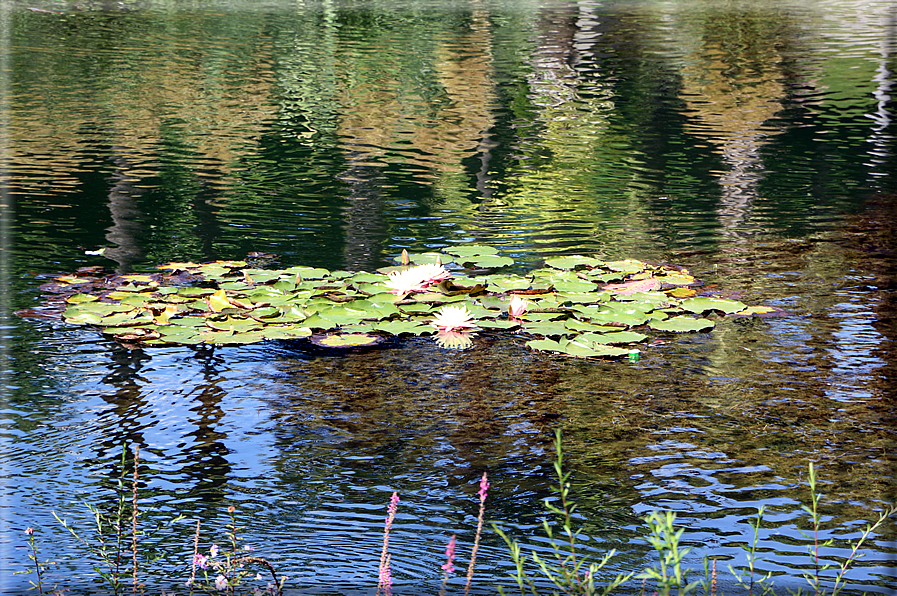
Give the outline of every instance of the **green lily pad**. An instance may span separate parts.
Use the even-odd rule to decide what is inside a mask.
[[[170,343],[183,344],[197,344],[202,342],[199,337],[199,332],[197,327],[187,327],[176,325],[167,325],[159,328],[159,332],[162,340]]]
[[[601,354],[591,346],[578,341],[574,340],[561,340],[559,343],[564,353],[572,356],[583,357],[593,357]]]
[[[602,265],[613,271],[628,273],[635,273],[640,272],[648,268],[647,264],[641,261],[632,259],[626,259],[626,260],[606,262]]]
[[[420,335],[433,332],[435,328],[420,321],[408,321],[396,320],[394,321],[379,321],[372,324],[371,326],[374,330],[381,331],[394,335],[409,334],[416,335]]]
[[[640,311],[635,310],[631,311],[611,311],[599,313],[590,318],[590,322],[598,324],[618,323],[630,327],[639,326],[648,321],[648,315]]]
[[[410,263],[414,265],[431,264],[435,264],[438,262],[442,264],[447,264],[453,262],[454,260],[452,256],[448,254],[435,252],[428,252],[426,253],[412,253],[408,254]],[[401,255],[392,258],[394,262],[401,263]],[[392,268],[383,268],[385,269],[377,270],[387,274]]]
[[[590,336],[589,339],[592,343],[605,344],[635,343],[643,341],[647,336],[636,332],[628,331],[615,331],[610,333],[596,334],[594,337]]]
[[[567,270],[571,270],[580,267],[586,266],[591,268],[603,266],[603,262],[597,258],[575,255],[569,256],[553,257],[545,260],[545,265],[556,269]]]
[[[510,290],[520,290],[529,288],[531,284],[530,280],[524,277],[516,276],[489,276],[489,284],[487,287],[489,291],[496,292],[506,292]]]
[[[138,308],[127,312],[115,313],[102,317],[97,325],[104,327],[135,326],[135,325],[152,324],[154,321],[153,317],[144,312],[140,312]]]
[[[746,308],[745,304],[739,301],[712,297],[695,297],[682,300],[678,305],[685,310],[698,314],[712,310],[720,311],[728,314],[737,312]]]
[[[494,255],[498,254],[498,249],[489,246],[479,245],[459,245],[455,246],[451,246],[443,249],[443,252],[461,257],[465,257],[487,255]]]
[[[548,351],[563,352],[563,349],[558,342],[550,339],[539,339],[526,342],[526,346],[539,351]]]
[[[297,339],[308,337],[312,335],[312,330],[308,327],[303,326],[281,325],[268,325],[261,331],[265,339],[272,340]]]
[[[72,304],[77,304],[97,301],[99,298],[96,296],[88,294],[79,293],[68,297],[66,300],[67,303]]]
[[[492,320],[482,319],[477,321],[477,325],[483,328],[504,329],[511,329],[519,326],[521,323],[515,320],[498,319]]]
[[[457,261],[466,266],[470,265],[476,267],[494,269],[512,265],[514,262],[512,258],[495,255],[466,255],[457,257]]]
[[[651,321],[648,327],[660,331],[683,332],[705,331],[713,328],[715,324],[711,321],[706,319],[698,319],[687,316],[678,316],[662,321]]]
[[[295,276],[297,280],[305,281],[306,280],[314,280],[325,279],[330,275],[330,271],[326,269],[320,268],[298,266],[296,267],[291,267],[284,270],[286,272]]]
[[[522,325],[522,330],[527,333],[548,336],[557,336],[574,335],[577,333],[566,328],[563,321],[546,321],[544,322],[524,322]]]
[[[565,326],[572,331],[593,333],[597,334],[611,332],[617,332],[621,328],[618,326],[598,325],[584,322],[574,319],[565,320]]]
[[[223,317],[206,318],[206,325],[211,328],[220,331],[231,331],[235,333],[243,333],[256,330],[261,328],[263,324],[254,319],[244,317],[232,316],[230,315]]]

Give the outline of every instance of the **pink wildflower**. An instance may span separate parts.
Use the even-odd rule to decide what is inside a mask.
[[[480,489],[478,492],[481,502],[484,502],[487,496],[487,492],[491,484],[487,480],[487,476],[485,471],[480,481]]]
[[[509,306],[509,315],[514,318],[521,316],[525,312],[529,305],[529,301],[520,297],[520,296],[516,294],[512,296]]]
[[[453,563],[455,556],[455,550],[456,536],[453,534],[450,540],[447,545],[445,553],[447,557],[447,562],[441,566],[441,570],[442,568],[446,574],[455,572],[455,569]]]
[[[209,558],[202,554],[196,553],[193,558],[193,567],[199,567],[205,570],[208,566]]]
[[[25,531],[26,535],[33,535],[33,529],[32,527],[28,527]]]

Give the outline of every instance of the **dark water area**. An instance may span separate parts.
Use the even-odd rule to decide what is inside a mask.
[[[394,490],[402,499],[389,543],[396,594],[438,594],[446,541],[457,533],[459,570],[467,563],[476,524],[478,479],[487,470],[491,482],[486,517],[544,556],[551,548],[541,532],[543,498],[555,499],[552,436],[560,428],[587,553],[617,552],[607,572],[639,571],[656,561],[641,518],[652,510],[674,510],[696,572],[705,556],[718,558],[722,591],[742,594],[726,566],[743,567],[758,506],[766,505],[756,568],[773,574],[779,594],[807,585],[801,574],[812,573],[807,468],[812,461],[819,474],[825,562],[841,565],[868,521],[897,499],[895,492],[897,187],[893,114],[897,14],[892,3],[871,1],[581,2],[70,2],[48,0],[0,6],[2,182],[2,358],[0,594],[21,594],[28,587],[26,527],[34,527],[42,559],[58,561],[44,580],[77,593],[101,592],[91,558],[53,517],[53,511],[91,536],[92,517],[83,501],[112,512],[123,445],[140,446],[139,493],[147,526],[164,525],[142,544],[164,554],[141,578],[152,593],[186,593],[196,522],[201,520],[200,550],[227,543],[228,505],[234,505],[243,540],[288,576],[290,593],[375,594],[386,504]],[[640,361],[589,361],[531,352],[520,335],[483,332],[466,351],[444,350],[428,338],[394,339],[369,350],[328,351],[304,341],[130,350],[85,327],[11,314],[39,306],[46,276],[96,264],[118,272],[150,272],[159,262],[243,259],[251,252],[275,253],[275,265],[370,271],[389,264],[405,248],[415,253],[467,243],[495,245],[524,273],[551,256],[579,254],[681,265],[725,295],[785,310],[778,318],[719,318],[711,333],[656,336],[667,343],[644,348]],[[891,519],[872,535],[848,575],[848,592],[897,593],[897,529]],[[512,568],[503,541],[487,530],[477,556],[475,592],[491,594]],[[450,581],[450,594],[463,591],[463,569]]]

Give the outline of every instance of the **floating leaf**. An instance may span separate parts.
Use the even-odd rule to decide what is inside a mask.
[[[682,332],[690,332],[708,330],[714,328],[714,323],[707,319],[698,319],[686,316],[678,316],[662,321],[651,321],[648,326],[653,329],[661,331]]]
[[[485,255],[494,255],[498,254],[498,249],[489,246],[479,245],[459,245],[455,246],[451,246],[443,249],[444,252],[461,257],[465,257]]]
[[[595,324],[582,322],[574,319],[565,321],[565,326],[572,331],[581,332],[586,332],[598,334],[603,333],[619,331],[620,327],[619,326],[597,325]]]
[[[697,294],[697,291],[693,289],[685,287],[676,287],[668,292],[670,296],[677,298],[686,298],[694,296]]]
[[[73,295],[66,298],[66,302],[73,304],[77,304],[97,301],[99,298],[96,296],[88,294],[79,293]]]
[[[164,270],[166,269],[175,270],[179,270],[198,269],[201,265],[196,263],[190,262],[171,262],[165,264],[157,265],[156,268]]]
[[[466,255],[459,256],[456,260],[464,265],[471,265],[476,267],[492,269],[493,268],[499,268],[512,265],[514,262],[512,258],[494,255]]]
[[[618,323],[630,327],[641,325],[648,321],[648,314],[635,310],[630,311],[609,311],[596,314],[590,318],[591,322],[598,324]]]
[[[566,328],[563,321],[548,321],[544,322],[524,322],[521,329],[527,333],[548,336],[552,336],[575,335],[576,333]]]
[[[159,328],[159,332],[163,340],[170,343],[185,344],[197,344],[202,342],[198,336],[199,332],[197,327],[187,327],[176,325],[168,325]]]
[[[592,268],[601,266],[604,263],[596,258],[576,255],[569,256],[553,257],[545,260],[545,265],[556,269],[569,270],[585,266]]]
[[[696,297],[683,300],[678,305],[685,310],[698,314],[711,310],[720,311],[726,313],[732,313],[740,311],[746,308],[746,305],[739,301],[712,297]]]
[[[600,354],[589,345],[573,340],[561,340],[559,343],[564,353],[572,356],[583,357],[592,357],[597,356]]]
[[[701,283],[695,278],[686,272],[678,272],[674,273],[670,273],[656,278],[664,284],[679,286],[687,286]]]
[[[604,262],[604,266],[614,271],[629,273],[635,273],[643,271],[648,265],[642,261],[631,259],[608,262]]]
[[[313,280],[324,279],[328,277],[330,273],[328,269],[308,267],[299,266],[295,267],[291,267],[284,270],[286,272],[295,276],[297,280]]]
[[[661,287],[661,282],[657,279],[653,277],[649,277],[644,279],[617,284],[610,284],[605,286],[603,290],[612,292],[616,294],[626,295],[657,290]]]
[[[397,320],[393,321],[381,321],[373,323],[371,326],[375,331],[381,331],[395,335],[405,334],[420,335],[433,332],[433,327],[422,322],[418,321],[408,321]]]
[[[210,309],[214,312],[220,312],[224,309],[230,307],[231,305],[226,296],[225,290],[220,289],[207,298],[207,303]]]
[[[747,316],[759,316],[763,317],[772,316],[783,316],[788,313],[785,311],[774,307],[764,306],[748,306],[743,310],[732,314],[732,316],[746,317]]]
[[[551,351],[562,352],[563,350],[558,342],[550,339],[539,339],[526,342],[526,346],[536,350],[545,351]]]
[[[261,328],[263,324],[254,319],[242,317],[231,316],[207,318],[206,322],[207,326],[213,329],[223,331],[232,331],[236,333],[241,333],[256,330]]]
[[[521,325],[520,321],[500,319],[490,320],[482,319],[477,321],[477,325],[483,328],[506,329],[510,329]]]
[[[642,334],[630,331],[616,331],[614,332],[601,334],[597,334],[593,337],[590,337],[590,341],[600,344],[638,343],[644,340],[647,336]]]
[[[526,289],[530,287],[531,283],[529,279],[517,276],[490,276],[488,289],[491,291],[504,292],[517,289]]]
[[[352,334],[341,334],[313,335],[311,338],[312,343],[322,347],[333,348],[344,348],[370,346],[379,343],[383,341],[383,336],[360,333],[354,333]]]
[[[312,331],[310,328],[302,326],[303,327],[284,325],[267,325],[262,331],[265,338],[271,340],[298,339],[308,337],[312,335]]]

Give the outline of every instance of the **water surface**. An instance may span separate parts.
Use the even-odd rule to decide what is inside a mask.
[[[111,511],[123,444],[140,447],[140,495],[149,525],[185,515],[144,543],[165,549],[158,574],[142,578],[154,591],[182,586],[189,573],[196,519],[202,521],[201,549],[226,542],[227,506],[235,505],[243,539],[287,575],[296,593],[374,593],[388,496],[398,490],[402,500],[390,543],[398,593],[438,593],[446,541],[457,532],[460,560],[468,556],[476,522],[478,478],[487,470],[492,483],[486,516],[544,554],[551,547],[540,533],[543,498],[554,498],[551,436],[562,428],[588,552],[618,549],[610,572],[638,570],[655,560],[639,518],[655,509],[676,511],[693,569],[707,555],[741,567],[758,506],[767,505],[758,568],[795,590],[813,566],[807,550],[808,461],[819,470],[828,562],[841,563],[867,521],[896,496],[893,457],[895,376],[893,87],[895,14],[887,2],[583,2],[239,2],[8,3],[2,8],[4,57],[4,397],[0,585],[7,594],[27,587],[25,527],[34,526],[44,557],[60,561],[47,577],[78,594],[94,587],[91,561],[52,516],[53,510],[90,534],[85,500]],[[423,251],[471,241],[500,247],[521,273],[553,255],[582,254],[680,264],[726,295],[785,309],[786,317],[719,320],[712,333],[667,337],[635,363],[574,360],[526,351],[522,336],[483,333],[467,352],[445,351],[427,339],[396,339],[371,350],[329,353],[304,342],[133,350],[86,329],[8,313],[37,306],[46,275],[98,264],[119,272],[151,270],[158,262],[241,258],[254,251],[278,254],[277,264],[373,271],[403,250]],[[894,524],[874,535],[850,576],[852,591],[894,592]],[[511,566],[501,540],[487,532],[477,560],[477,589],[489,594]],[[720,587],[738,593],[727,572]]]

